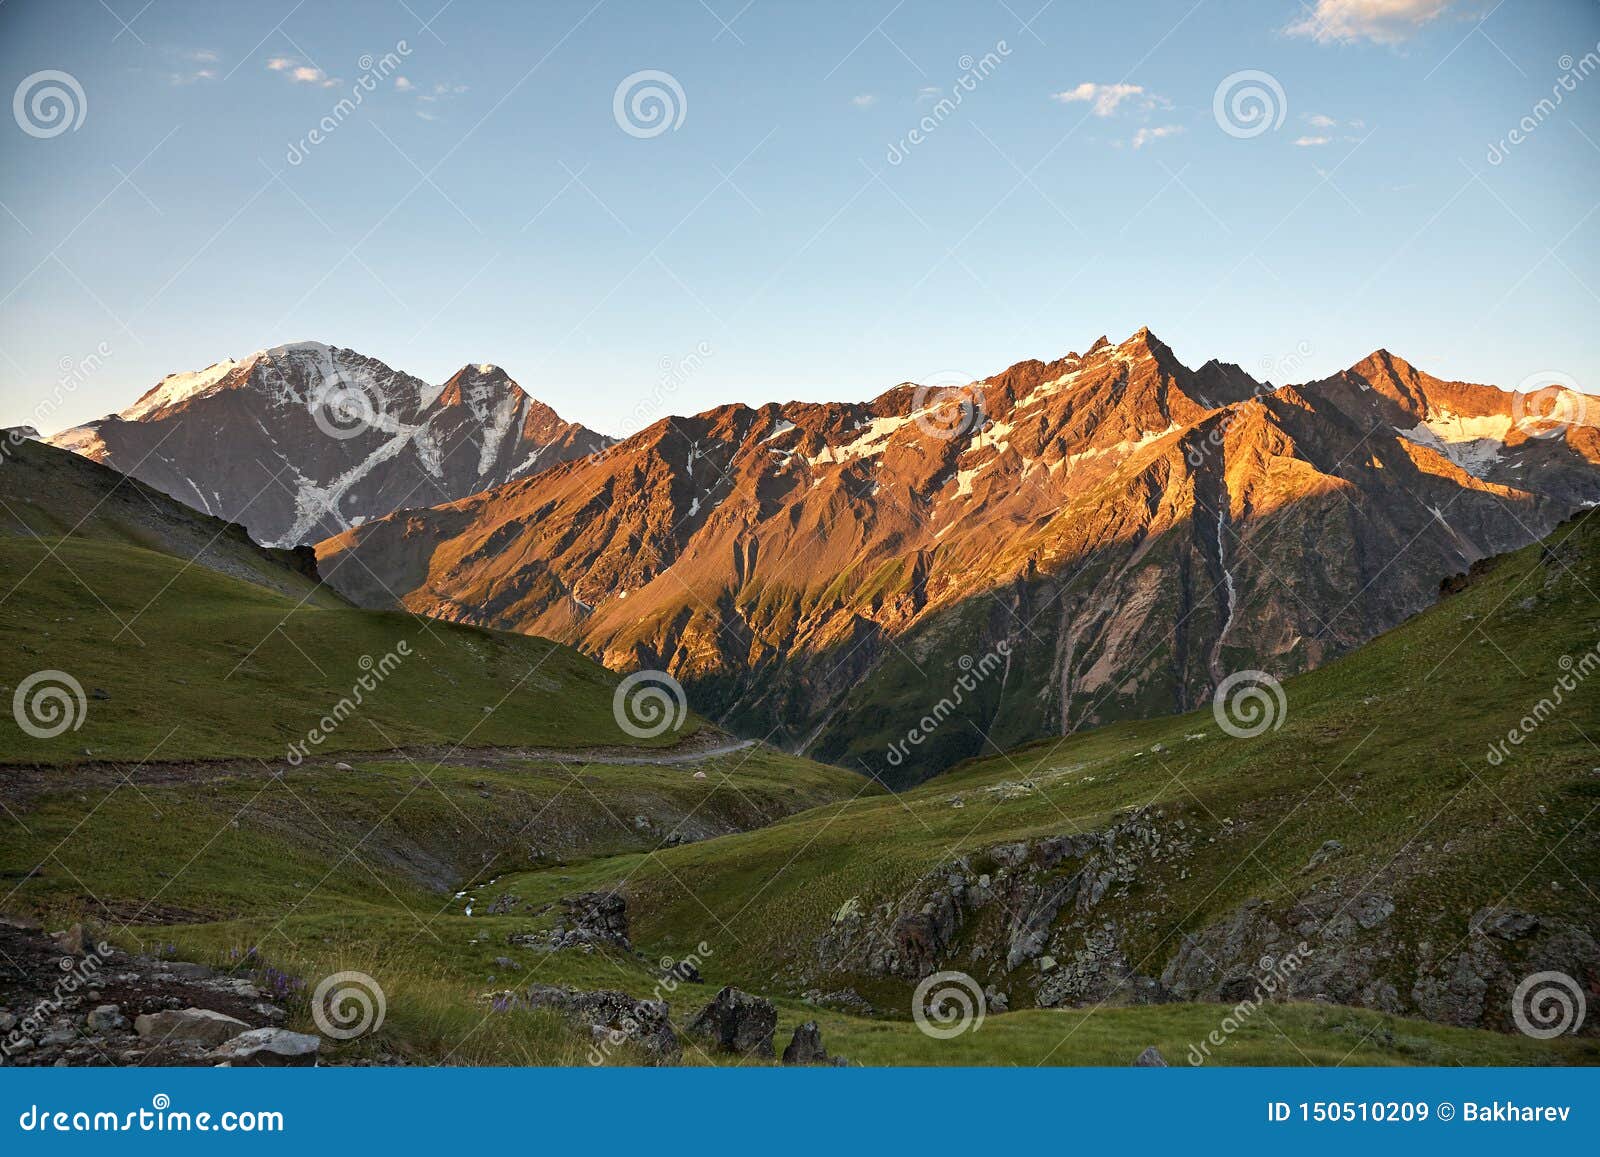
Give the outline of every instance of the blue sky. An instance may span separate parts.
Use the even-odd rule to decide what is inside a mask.
[[[1600,7],[1584,0],[1468,4],[1459,0],[1210,0],[1122,4],[979,0],[968,3],[522,2],[379,0],[358,3],[12,0],[0,9],[0,82],[24,101],[0,136],[0,421],[54,430],[122,407],[165,374],[297,339],[349,346],[435,382],[467,362],[494,361],[566,416],[613,433],[631,432],[654,407],[687,414],[728,400],[863,399],[899,381],[954,373],[974,378],[1149,325],[1192,366],[1216,355],[1281,382],[1325,375],[1385,346],[1436,374],[1508,385],[1553,369],[1593,392],[1600,381],[1600,76],[1575,80],[1554,109],[1535,108],[1600,49]],[[672,124],[623,127],[613,109],[620,82],[643,69],[671,75]],[[1219,121],[1213,100],[1227,76],[1266,72],[1272,123]],[[81,122],[63,131],[26,101],[45,69],[69,74]],[[334,129],[306,147],[307,134],[328,116]],[[1527,116],[1535,127],[1515,144],[1507,136]]]

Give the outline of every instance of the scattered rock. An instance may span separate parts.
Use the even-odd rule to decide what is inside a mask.
[[[143,1014],[136,1018],[134,1027],[138,1035],[156,1044],[171,1042],[194,1042],[212,1046],[220,1045],[252,1027],[235,1018],[207,1009],[187,1008]]]
[[[1323,843],[1311,857],[1302,870],[1302,874],[1309,873],[1338,854],[1343,850],[1343,844],[1335,839],[1329,839]]]
[[[1163,1056],[1153,1044],[1145,1048],[1132,1063],[1132,1067],[1169,1067]]]
[[[588,1029],[597,1047],[608,1040],[618,1044],[626,1042],[641,1047],[653,1064],[676,1064],[681,1058],[681,1045],[670,1024],[667,1005],[664,1001],[638,1000],[625,993],[611,990],[584,991],[547,985],[532,985],[523,998],[529,1007],[550,1009],[561,1014],[570,1022]]]
[[[770,1001],[727,985],[695,1017],[686,1028],[690,1035],[706,1039],[723,1051],[770,1058],[774,1055],[773,1037],[777,1021],[776,1009]]]
[[[85,1026],[90,1033],[104,1033],[126,1028],[127,1021],[117,1004],[108,1003],[96,1006],[85,1016]]]
[[[241,1066],[267,1067],[310,1066],[315,1065],[321,1042],[319,1037],[278,1028],[261,1028],[247,1031],[234,1037],[207,1054],[206,1059],[214,1063]]]
[[[784,1065],[826,1065],[831,1061],[823,1045],[819,1025],[814,1021],[806,1021],[795,1029],[791,1041],[784,1051],[781,1058]]]
[[[53,938],[60,951],[75,956],[82,956],[92,947],[93,939],[82,923],[75,923],[66,930],[53,934]]]

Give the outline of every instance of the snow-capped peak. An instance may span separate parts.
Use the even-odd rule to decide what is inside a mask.
[[[142,419],[157,411],[203,394],[214,387],[234,371],[246,363],[227,358],[199,371],[174,373],[168,376],[118,415],[125,420],[132,421]]]

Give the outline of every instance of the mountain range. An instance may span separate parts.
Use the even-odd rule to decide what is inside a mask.
[[[1104,339],[1054,362],[1024,361],[979,382],[931,390],[904,383],[865,403],[737,405],[660,421],[600,455],[428,510],[407,510],[348,531],[318,546],[321,573],[356,602],[561,638],[617,669],[664,668],[684,683],[695,703],[729,727],[904,785],[974,753],[1114,720],[1183,711],[1203,702],[1228,671],[1261,667],[1281,677],[1315,667],[1430,605],[1443,578],[1542,536],[1576,508],[1600,500],[1600,430],[1523,416],[1580,409],[1478,385],[1438,380],[1383,350],[1330,379],[1279,388],[1215,360],[1192,371],[1146,328],[1116,346]],[[943,699],[942,724],[899,766],[888,754]],[[973,664],[1000,669],[960,695],[945,694]]]
[[[493,367],[471,366],[436,388],[347,350],[292,345],[166,380],[126,412],[54,438],[279,543],[330,534],[316,549],[321,576],[355,603],[556,638],[619,670],[661,668],[683,682],[697,708],[734,730],[906,786],[968,756],[1116,720],[1182,712],[1202,703],[1231,671],[1261,668],[1281,677],[1317,667],[1430,605],[1444,580],[1481,559],[1537,540],[1574,510],[1600,501],[1600,430],[1583,420],[1581,398],[1553,388],[1532,396],[1433,377],[1383,349],[1327,379],[1279,387],[1217,360],[1192,371],[1148,329],[1050,362],[1025,361],[977,382],[896,386],[868,402],[731,405],[659,421],[618,444],[557,418]],[[329,437],[316,423],[318,389],[331,375],[355,384],[375,415],[355,438]]]
[[[49,440],[140,480],[207,513],[245,525],[258,542],[289,547],[317,540],[405,506],[428,506],[453,500],[601,449],[611,440],[561,417],[525,393],[501,368],[488,364],[466,364],[442,385],[433,385],[351,351],[311,341],[261,350],[240,360],[226,359],[197,372],[171,374],[121,412],[63,432]]]

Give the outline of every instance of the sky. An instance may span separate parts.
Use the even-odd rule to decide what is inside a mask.
[[[1141,3],[702,0],[244,2],[157,0],[10,0],[0,8],[0,91],[13,93],[11,121],[0,124],[0,421],[52,432],[124,407],[166,374],[302,339],[352,348],[435,383],[466,363],[494,362],[565,417],[613,434],[732,401],[864,400],[901,381],[983,378],[1025,358],[1051,359],[1148,325],[1191,367],[1215,356],[1277,383],[1323,377],[1385,347],[1438,376],[1510,386],[1551,372],[1600,389],[1600,6],[1588,0],[1182,0]]]

